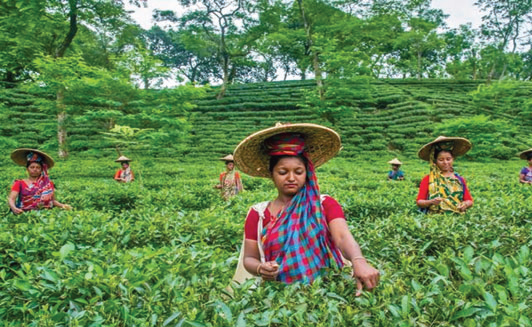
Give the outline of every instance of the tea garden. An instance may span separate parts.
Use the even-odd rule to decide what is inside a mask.
[[[270,181],[244,177],[246,191],[230,202],[224,203],[213,188],[223,164],[214,160],[177,161],[168,159],[139,158],[132,166],[137,172],[137,181],[129,185],[118,185],[111,178],[115,168],[112,158],[60,161],[50,173],[57,185],[57,198],[75,207],[73,211],[52,210],[13,216],[4,208],[0,221],[0,319],[3,326],[283,326],[291,325],[348,326],[530,326],[532,283],[530,245],[531,227],[530,220],[532,188],[518,184],[516,175],[521,161],[482,163],[457,160],[457,170],[467,177],[476,205],[465,215],[423,215],[415,209],[418,182],[428,170],[426,163],[414,158],[405,159],[406,181],[389,183],[385,178],[387,167],[383,156],[361,156],[356,158],[337,158],[317,170],[322,192],[336,197],[344,208],[350,228],[369,259],[382,273],[381,284],[374,292],[355,297],[355,285],[347,270],[335,272],[311,285],[266,283],[255,285],[252,281],[242,285],[231,284],[241,242],[245,216],[251,204],[273,198],[274,192]],[[25,170],[4,160],[0,179],[3,185],[9,185],[13,179],[23,177]]]
[[[528,144],[530,123],[524,106],[532,90],[528,83],[520,83],[506,98],[495,85],[487,87],[477,81],[407,80],[364,81],[359,80],[336,84],[332,80],[328,88],[330,102],[315,105],[312,81],[260,83],[231,86],[222,100],[215,100],[215,91],[207,89],[201,98],[177,103],[176,93],[151,94],[151,101],[96,104],[72,104],[67,124],[71,154],[68,160],[59,160],[50,173],[57,188],[57,199],[74,207],[72,211],[49,210],[13,216],[5,205],[0,216],[0,326],[478,326],[528,326],[532,325],[531,187],[518,184],[518,173],[523,164],[514,154]],[[274,198],[275,193],[271,181],[244,176],[245,191],[229,202],[222,201],[214,187],[224,164],[218,158],[228,153],[249,133],[272,125],[277,121],[321,123],[335,128],[342,137],[344,147],[339,156],[317,170],[322,193],[334,196],[344,208],[348,224],[368,259],[382,272],[380,287],[355,298],[355,285],[348,269],[332,273],[310,285],[248,282],[240,286],[231,282],[241,244],[246,213],[252,204]],[[456,160],[456,170],[466,178],[476,204],[464,215],[424,215],[414,206],[419,183],[430,168],[415,155],[419,146],[439,134],[468,136],[475,145],[469,156]],[[43,96],[20,89],[1,89],[0,182],[6,196],[14,179],[25,177],[25,170],[9,161],[9,151],[16,147],[38,147],[53,154],[57,151],[54,116],[43,109]],[[160,133],[126,148],[137,180],[127,186],[111,180],[116,169],[114,141],[106,137],[110,122],[137,128],[162,128]],[[387,161],[396,155],[405,163],[406,180],[399,183],[386,181]],[[190,125],[184,139],[173,139],[172,124],[185,118]],[[163,145],[160,137],[170,138],[170,147]],[[125,114],[113,116],[119,108]],[[103,115],[95,120],[88,114]]]

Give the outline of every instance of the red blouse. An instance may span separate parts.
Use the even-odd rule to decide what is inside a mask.
[[[417,198],[417,200],[427,200],[429,196],[429,175],[426,175],[422,180],[420,185],[419,192]],[[465,178],[462,177],[463,181],[464,192],[463,201],[467,201],[468,200],[473,201],[471,195],[467,186]]]
[[[333,198],[329,196],[325,196],[323,202],[322,200],[322,205],[324,209],[324,215],[328,224],[333,220],[338,218],[345,219],[344,213],[339,203]],[[246,218],[245,227],[245,238],[251,240],[257,240],[257,231],[259,219],[259,215],[257,211],[251,208]],[[271,214],[267,208],[264,213],[263,226],[266,226],[271,218]]]

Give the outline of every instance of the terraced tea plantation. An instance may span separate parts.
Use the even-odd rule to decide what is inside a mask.
[[[197,107],[192,111],[193,133],[189,143],[190,154],[197,156],[214,153],[221,155],[232,152],[240,140],[254,131],[272,126],[277,122],[312,122],[330,126],[341,133],[344,147],[341,156],[351,157],[370,151],[396,151],[409,155],[414,155],[421,145],[436,137],[433,132],[438,124],[446,119],[493,113],[473,105],[471,92],[477,89],[482,82],[475,81],[424,80],[373,80],[368,83],[344,82],[350,89],[364,91],[353,95],[343,94],[337,105],[349,108],[348,112],[334,124],[318,116],[315,110],[301,106],[306,102],[306,95],[315,88],[315,81],[295,81],[234,85],[229,88],[225,98],[217,100],[213,91],[205,100],[196,101]],[[524,143],[528,143],[529,127],[522,126],[519,130]],[[532,96],[532,86],[527,83],[522,83],[523,96]],[[518,124],[526,124],[521,120]]]
[[[473,116],[482,114],[493,115],[500,104],[495,102],[487,109],[474,104],[471,93],[483,83],[479,81],[428,80],[374,80],[363,82],[340,82],[344,87],[362,91],[353,95],[343,94],[335,105],[346,107],[346,113],[333,124],[317,114],[311,107],[305,107],[309,93],[315,92],[315,82],[311,80],[232,85],[222,100],[215,99],[217,90],[213,89],[202,99],[191,101],[195,107],[188,110],[191,129],[186,141],[181,142],[173,151],[179,158],[209,158],[214,155],[222,156],[231,152],[242,138],[259,129],[273,126],[276,122],[312,122],[331,126],[342,134],[344,147],[341,157],[353,157],[366,152],[395,152],[413,156],[419,146],[434,138],[433,132],[439,124],[447,119]],[[104,137],[102,133],[107,132],[111,122],[138,128],[158,127],[149,119],[161,114],[161,110],[149,101],[131,100],[127,103],[75,103],[70,105],[66,125],[68,136],[68,150],[89,157],[115,154],[114,144]],[[53,152],[57,150],[55,115],[42,108],[42,95],[29,93],[16,89],[1,89],[0,94],[0,117],[4,123],[0,128],[0,136],[4,142],[9,142],[16,146],[38,147]],[[515,135],[507,138],[510,147],[529,147],[529,131],[532,126],[532,120],[523,118],[517,114],[493,116],[501,118],[516,126]],[[519,96],[511,95],[512,100],[507,105],[519,111],[519,104],[532,96],[532,83],[521,82]],[[89,110],[95,111],[118,110],[126,116],[119,116],[114,120],[102,114],[101,119],[79,119]],[[168,108],[178,107],[181,103],[167,103]]]
[[[244,177],[246,191],[229,203],[223,202],[212,187],[224,165],[213,159],[180,162],[170,158],[154,160],[149,157],[135,157],[132,167],[137,174],[136,183],[120,186],[111,179],[116,168],[111,158],[59,161],[50,174],[57,186],[57,199],[75,207],[70,213],[56,209],[13,216],[4,205],[0,219],[0,319],[2,326],[390,326],[530,326],[532,314],[531,200],[532,187],[517,184],[517,175],[523,161],[479,163],[457,160],[456,169],[467,179],[476,205],[465,215],[422,215],[415,208],[418,181],[429,171],[425,162],[404,155],[406,181],[386,182],[387,158],[370,154],[350,158],[337,158],[317,170],[322,192],[336,197],[344,208],[349,226],[367,257],[382,273],[380,286],[374,291],[355,298],[355,285],[347,270],[335,272],[309,286],[251,282],[238,286],[230,283],[236,264],[246,213],[251,204],[274,198],[273,185],[267,180]],[[13,165],[4,154],[1,163],[0,180],[5,195],[14,178],[24,178],[24,169]]]

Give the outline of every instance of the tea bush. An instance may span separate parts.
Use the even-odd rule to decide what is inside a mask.
[[[342,205],[352,232],[361,245],[366,256],[382,273],[380,286],[373,292],[366,292],[360,297],[354,296],[356,286],[347,269],[329,274],[311,285],[248,282],[242,285],[231,284],[230,280],[236,266],[246,213],[253,203],[275,198],[271,181],[243,176],[245,192],[228,202],[222,201],[213,186],[224,167],[219,161],[177,161],[173,159],[140,158],[131,164],[137,180],[127,186],[111,180],[116,168],[111,158],[59,161],[50,173],[57,186],[57,199],[73,206],[73,211],[49,210],[14,216],[4,208],[0,217],[0,320],[3,326],[302,326],[531,326],[531,237],[532,188],[518,183],[517,175],[523,161],[495,161],[478,163],[457,159],[456,168],[467,180],[475,201],[474,207],[464,215],[424,215],[418,212],[415,203],[419,182],[429,169],[427,164],[413,157],[401,157],[407,178],[402,182],[386,181],[388,152],[345,159],[337,158],[317,170],[322,193],[334,196]],[[25,171],[3,159],[0,179],[6,194],[13,179],[24,177]]]

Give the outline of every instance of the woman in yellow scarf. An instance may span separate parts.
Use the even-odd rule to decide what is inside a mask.
[[[421,183],[417,199],[417,204],[422,210],[432,213],[452,212],[459,213],[463,213],[474,204],[470,193],[464,178],[456,173],[453,168],[454,158],[464,154],[471,149],[472,145],[470,141],[464,138],[441,136],[422,147],[417,155],[422,159],[430,162],[430,174],[424,177]]]

